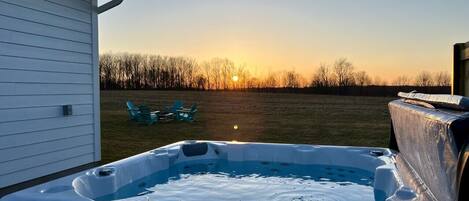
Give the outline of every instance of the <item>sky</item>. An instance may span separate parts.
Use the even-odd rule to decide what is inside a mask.
[[[260,75],[281,70],[295,70],[308,78],[321,63],[331,64],[338,58],[345,57],[353,63],[356,70],[365,70],[373,77],[377,76],[389,81],[400,75],[413,75],[423,70],[431,72],[452,70],[452,44],[469,41],[468,11],[469,1],[457,0],[323,0],[125,0],[121,5],[99,16],[100,53],[122,52],[192,57],[200,61],[207,60],[214,57],[229,58],[237,64],[245,64],[255,74]],[[98,0],[102,3],[108,0]]]

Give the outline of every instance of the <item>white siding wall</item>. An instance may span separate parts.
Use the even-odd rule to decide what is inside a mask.
[[[100,160],[99,131],[99,89],[97,64],[98,60],[97,31],[97,16],[93,8],[96,4],[96,0],[0,0],[0,188],[81,165]],[[62,105],[72,104],[74,114],[70,116],[62,116]]]

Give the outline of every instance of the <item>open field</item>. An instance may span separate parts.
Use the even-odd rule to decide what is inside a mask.
[[[106,163],[126,157],[177,141],[190,139],[211,140],[227,140],[288,143],[321,144],[371,146],[387,146],[390,119],[387,109],[387,103],[394,98],[386,97],[366,97],[301,94],[224,92],[180,91],[101,91],[101,98],[102,162]],[[138,104],[144,103],[154,110],[161,109],[165,106],[171,105],[174,100],[181,100],[188,106],[193,103],[197,103],[199,107],[195,123],[175,122],[176,121],[148,126],[139,125],[128,120],[125,104],[126,100],[131,100]],[[238,125],[238,130],[233,129],[234,125]]]

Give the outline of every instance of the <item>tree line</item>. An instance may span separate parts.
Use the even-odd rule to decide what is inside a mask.
[[[442,71],[431,73],[427,71],[421,71],[414,77],[406,75],[400,75],[389,83],[378,76],[372,79],[365,71],[355,71],[355,67],[351,62],[344,58],[339,58],[332,65],[320,64],[313,75],[312,81],[310,87],[342,87],[365,86],[407,86],[430,87],[434,86],[437,87],[451,86],[451,77],[449,73],[445,71]]]
[[[449,73],[443,71],[431,73],[426,71],[421,72],[414,77],[403,75],[388,83],[379,77],[372,78],[367,72],[356,69],[352,62],[344,58],[340,58],[331,64],[320,64],[309,79],[294,70],[288,70],[268,73],[262,76],[254,76],[246,65],[237,65],[231,60],[224,58],[215,58],[201,62],[189,57],[178,57],[155,55],[120,53],[116,54],[108,53],[100,55],[99,65],[100,73],[100,89],[187,89],[210,90],[219,90],[277,88],[338,88],[391,85],[396,86],[418,86],[422,87],[437,86],[449,86],[451,79]]]

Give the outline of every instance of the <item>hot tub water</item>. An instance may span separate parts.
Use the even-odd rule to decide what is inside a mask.
[[[220,200],[273,201],[278,200],[287,201],[369,201],[375,200],[373,189],[374,173],[355,168],[336,166],[314,165],[304,165],[285,163],[274,163],[262,161],[254,161],[236,162],[224,160],[200,160],[180,163],[162,171],[157,172],[152,175],[133,182],[121,188],[115,193],[100,197],[95,200],[102,201],[119,199],[140,200],[174,200],[201,201]]]

